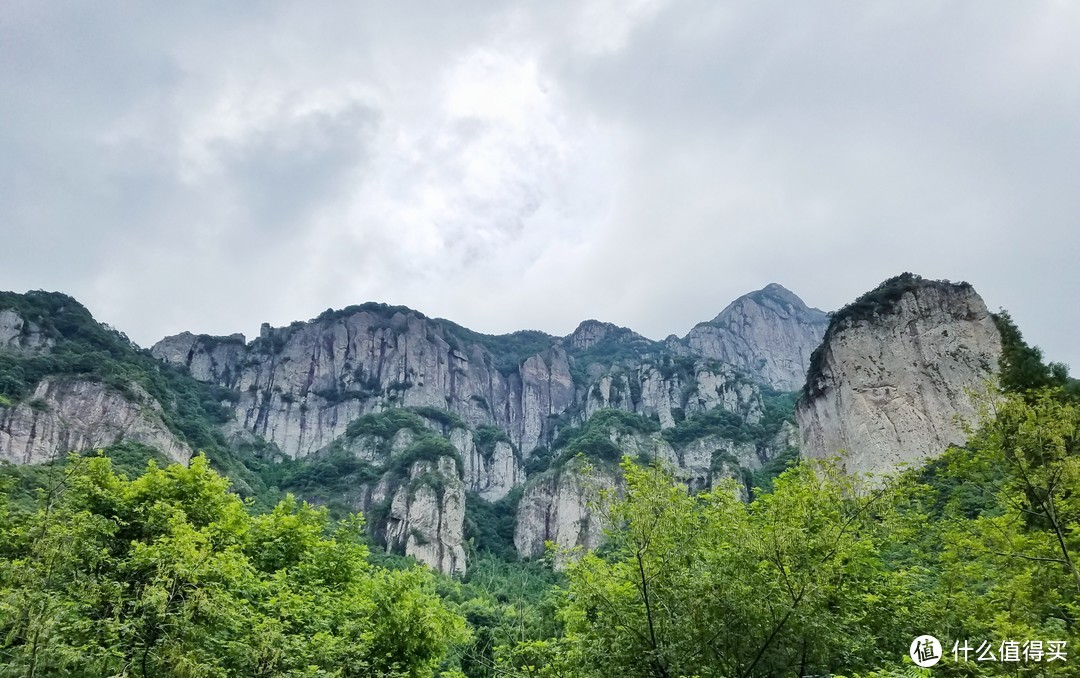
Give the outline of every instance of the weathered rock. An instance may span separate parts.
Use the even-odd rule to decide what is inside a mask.
[[[238,333],[224,337],[204,335],[193,335],[189,331],[161,340],[153,347],[152,352],[155,357],[166,362],[185,365],[195,379],[206,382],[217,383],[229,387],[233,387],[239,374],[238,366],[242,365],[246,348],[245,335]]]
[[[9,309],[0,310],[0,349],[16,350],[29,350],[46,349],[55,344],[54,340],[47,336],[38,325],[25,319],[13,310]]]
[[[606,491],[617,496],[623,487],[622,473],[608,463],[574,458],[528,481],[519,504],[514,544],[523,559],[540,558],[545,552],[545,542],[552,541],[557,548],[556,564],[560,567],[575,549],[593,550],[603,542],[605,508],[601,504],[601,495]],[[748,473],[795,445],[798,433],[793,425],[785,423],[769,439],[735,441],[717,434],[706,435],[678,445],[671,445],[663,434],[611,429],[607,435],[621,453],[642,464],[658,463],[693,492],[714,489],[725,479],[735,479],[739,498],[749,499]]]
[[[168,429],[162,420],[160,405],[147,393],[135,385],[130,386],[131,396],[127,397],[100,383],[69,379],[46,379],[39,383],[31,396],[15,406],[0,406],[0,458],[14,463],[43,463],[62,457],[69,452],[96,449],[123,441],[132,441],[154,447],[174,461],[187,464],[192,451]]]
[[[465,490],[453,457],[440,457],[438,461],[418,460],[412,464],[407,482],[401,483],[393,492],[388,516],[384,528],[387,550],[402,553],[446,574],[463,573],[466,568],[466,556],[462,545],[465,503]]]
[[[694,354],[724,362],[759,379],[766,384],[780,391],[794,391],[803,384],[812,350],[819,344],[828,324],[828,316],[818,309],[808,307],[799,297],[774,282],[761,290],[743,296],[733,302],[712,321],[695,326],[684,340]]]
[[[518,508],[514,544],[521,557],[530,559],[542,556],[545,551],[545,542],[550,541],[557,547],[556,566],[562,565],[574,549],[581,547],[587,550],[595,549],[602,542],[604,509],[600,504],[602,492],[616,487],[616,475],[599,467],[589,469],[579,460],[571,460],[562,468],[548,472],[526,486]]]
[[[450,410],[471,426],[489,423],[505,430],[520,450],[533,450],[550,432],[549,418],[565,412],[573,402],[575,391],[566,354],[553,337],[551,347],[522,361],[515,369],[500,373],[491,351],[458,335],[463,333],[413,311],[363,307],[282,328],[264,328],[260,338],[243,347],[232,338],[179,335],[161,340],[151,351],[160,359],[187,366],[198,379],[238,389],[237,419],[243,427],[277,444],[282,451],[296,458],[312,454],[341,436],[351,419],[392,406],[423,406]]]
[[[676,419],[720,407],[743,416],[750,423],[756,423],[761,417],[760,389],[727,366],[711,361],[699,360],[694,363],[692,374],[685,375],[675,372],[666,375],[655,364],[646,364],[632,370],[600,376],[587,391],[585,407],[586,419],[602,409],[621,409],[657,419],[663,429],[675,426]]]
[[[1001,351],[1001,337],[983,301],[970,285],[928,281],[911,276],[894,279],[889,296],[879,289],[860,299],[849,312],[841,311],[834,318],[807,380],[805,392],[797,407],[802,454],[815,458],[840,454],[847,469],[856,473],[890,473],[905,465],[918,464],[966,440],[959,421],[972,419],[975,414],[975,399],[995,372]]]
[[[521,467],[519,457],[512,444],[501,441],[495,442],[490,451],[482,450],[475,444],[472,432],[465,429],[455,428],[449,434],[448,439],[462,457],[464,465],[464,481],[468,490],[476,493],[488,501],[496,501],[506,496],[515,487],[524,482],[524,473]]]

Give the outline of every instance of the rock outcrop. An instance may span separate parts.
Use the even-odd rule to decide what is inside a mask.
[[[750,498],[752,473],[782,453],[790,453],[797,436],[794,424],[784,421],[767,430],[744,422],[742,435],[723,435],[699,418],[697,424],[704,433],[688,436],[684,433],[651,429],[648,425],[631,423],[634,418],[609,414],[592,419],[564,448],[559,448],[552,468],[528,480],[519,503],[514,542],[520,556],[527,559],[544,555],[546,542],[552,542],[557,548],[556,563],[560,564],[577,549],[593,550],[602,542],[604,529],[602,495],[617,496],[623,485],[622,472],[613,459],[604,453],[605,448],[644,464],[658,463],[693,492],[713,489],[726,479],[734,479],[743,500]]]
[[[443,456],[436,461],[419,460],[412,463],[407,479],[399,483],[390,496],[389,511],[382,527],[388,552],[401,552],[446,574],[464,573],[466,566],[466,556],[462,545],[465,504],[464,484],[459,477],[455,459]],[[377,491],[373,497],[373,502],[386,501],[386,496]]]
[[[796,409],[803,455],[823,458],[839,454],[850,472],[884,474],[920,462],[966,440],[960,422],[975,415],[975,398],[995,372],[1001,352],[1001,337],[983,301],[970,285],[926,280],[907,274],[886,282],[835,314],[821,347],[815,352],[803,395]]]
[[[547,472],[526,487],[518,507],[514,544],[521,557],[531,559],[544,556],[546,542],[553,542],[556,547],[556,566],[560,566],[579,547],[591,551],[602,543],[604,526],[603,521],[604,510],[601,502],[605,491],[613,490],[617,484],[617,474],[600,466],[590,466],[579,460],[570,460],[564,467]]]
[[[348,454],[365,463],[353,466],[352,475],[336,478],[336,494],[305,497],[314,501],[338,503],[365,514],[369,530],[379,544],[388,552],[412,557],[446,574],[460,573],[467,569],[463,535],[467,485],[463,478],[464,466],[453,440],[464,446],[473,445],[468,432],[461,428],[445,429],[412,413],[393,419],[386,419],[383,412],[383,419],[368,417],[371,428],[379,433],[365,432],[339,440],[328,454]]]
[[[245,344],[242,336],[214,337],[185,333],[162,340],[151,350],[157,358],[189,369],[193,377],[234,390],[235,433],[263,438],[296,459],[340,448],[383,469],[411,443],[419,431],[402,430],[391,441],[349,436],[350,423],[370,414],[404,409],[426,418],[426,429],[448,440],[461,459],[461,487],[489,501],[499,501],[524,484],[514,542],[523,557],[537,557],[549,540],[564,548],[594,548],[603,534],[589,507],[596,487],[617,487],[619,475],[610,455],[586,479],[578,463],[563,459],[556,470],[543,471],[552,457],[564,454],[556,448],[560,433],[586,426],[599,411],[619,410],[660,424],[652,434],[612,431],[610,450],[664,462],[694,490],[709,488],[722,477],[734,477],[745,485],[747,474],[785,448],[743,432],[739,441],[725,437],[723,425],[757,427],[765,415],[760,379],[780,388],[801,380],[811,350],[824,330],[823,315],[777,285],[735,301],[711,323],[697,327],[685,341],[674,337],[657,343],[622,327],[591,319],[564,338],[526,331],[502,336],[483,335],[405,308],[368,304],[324,313],[316,319],[279,328],[264,325],[258,338]],[[428,492],[405,494],[378,483],[349,491],[351,503],[379,519],[373,528],[391,550],[409,553],[440,569],[457,568],[458,530],[445,531],[446,520],[457,523],[452,506],[435,509]],[[728,413],[712,432],[672,445],[660,433],[717,409]],[[389,517],[381,516],[380,501],[388,502]],[[419,509],[408,501],[420,497]]]
[[[498,439],[488,446],[476,444],[473,432],[460,428],[456,428],[449,432],[449,440],[462,457],[464,469],[464,480],[468,490],[476,493],[486,500],[495,501],[503,498],[515,487],[523,483],[525,478],[518,452],[510,442]]]
[[[24,370],[0,376],[0,457],[27,463],[46,461],[73,450],[131,440],[155,447],[179,462],[191,455],[179,432],[220,425],[227,440],[269,460],[311,458],[286,480],[305,499],[365,513],[374,539],[392,552],[410,555],[448,574],[464,570],[463,530],[465,501],[499,502],[482,510],[514,511],[521,522],[515,540],[526,557],[536,557],[549,539],[564,548],[595,548],[602,534],[590,501],[601,488],[618,488],[620,455],[661,460],[694,490],[707,488],[723,477],[741,478],[775,455],[776,394],[761,387],[761,374],[773,379],[800,360],[800,338],[783,326],[814,315],[791,294],[771,287],[733,304],[708,327],[698,327],[686,341],[672,336],[660,343],[613,324],[589,320],[564,338],[530,330],[492,337],[401,307],[365,303],[279,328],[263,325],[257,338],[179,334],[159,341],[150,351],[157,359],[182,368],[211,389],[153,363],[122,334],[100,324],[71,297],[48,293],[0,297],[0,350],[15,361],[36,361],[62,343],[64,360],[85,357],[94,378],[109,379],[129,368],[161,401],[136,388],[113,391],[90,379],[50,378],[35,384],[23,381]],[[594,419],[614,425],[610,432],[588,429]],[[577,453],[597,462],[588,478]],[[759,351],[749,346],[756,336],[773,343]],[[177,412],[177,406],[198,401],[198,411]],[[566,449],[566,441],[577,436],[578,448]],[[61,360],[58,375],[74,371]],[[773,358],[772,351],[786,351],[795,356]],[[94,352],[108,345],[108,358]]]
[[[55,342],[37,324],[27,320],[13,310],[4,308],[0,313],[0,349],[17,350],[15,349],[28,350],[45,349],[51,347]]]
[[[397,406],[439,408],[454,413],[470,426],[493,425],[505,430],[519,450],[530,451],[543,442],[551,431],[550,418],[566,411],[574,400],[575,388],[566,351],[551,337],[537,344],[536,351],[508,365],[468,331],[409,310],[378,305],[367,305],[325,315],[309,323],[298,322],[283,328],[264,327],[260,337],[246,346],[232,338],[180,335],[160,341],[151,351],[162,360],[187,366],[197,378],[237,390],[241,396],[235,407],[239,425],[275,444],[289,456],[300,458],[320,450],[342,435],[349,422],[366,413]]]
[[[794,391],[803,384],[811,353],[820,342],[828,324],[828,315],[818,309],[808,307],[798,296],[774,282],[763,289],[743,296],[733,302],[711,321],[695,326],[683,340],[693,354],[722,361],[780,391]]]
[[[30,397],[12,406],[0,406],[0,459],[21,464],[43,463],[62,457],[69,452],[97,449],[123,441],[137,442],[157,449],[174,461],[187,464],[192,451],[171,432],[162,421],[160,405],[144,391],[135,385],[129,386],[130,394],[121,394],[101,383],[69,379],[45,379],[39,383]]]

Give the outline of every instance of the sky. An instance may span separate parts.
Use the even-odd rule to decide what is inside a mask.
[[[177,331],[256,334],[261,322],[279,325],[366,300],[406,305],[489,334],[535,328],[563,336],[588,317],[628,326],[653,339],[684,333],[746,292],[778,281],[812,305],[831,311],[900,271],[973,283],[991,309],[1008,308],[1030,342],[1080,369],[1080,3],[979,1],[753,2],[614,0],[451,2],[67,2],[6,0],[0,15],[0,290],[63,290],[145,347]]]

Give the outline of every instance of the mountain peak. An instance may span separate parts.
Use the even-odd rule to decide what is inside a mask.
[[[640,342],[650,342],[645,338],[629,329],[614,324],[593,319],[589,319],[581,322],[569,337],[570,344],[573,348],[585,350],[606,339],[617,341]]]
[[[810,307],[797,295],[778,283],[773,282],[761,289],[742,295],[731,303],[713,319],[712,323],[723,323],[726,317],[738,312],[738,309],[748,303],[770,308],[773,312],[792,317],[802,317],[812,322],[827,322],[827,314],[819,309]]]
[[[770,283],[766,287],[743,295],[730,304],[710,322],[702,323],[693,328],[683,342],[695,353],[731,364],[777,389],[787,391],[795,390],[803,383],[811,352],[819,344],[828,324],[828,314],[818,309],[809,307],[795,294],[778,283]]]

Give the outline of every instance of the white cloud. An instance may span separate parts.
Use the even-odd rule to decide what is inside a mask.
[[[264,320],[279,324],[368,299],[408,304],[489,332],[531,327],[567,333],[584,317],[606,318],[659,338],[712,316],[736,295],[778,280],[820,307],[836,307],[888,276],[904,270],[973,281],[992,307],[1005,305],[1052,357],[1080,363],[1074,340],[1080,319],[1061,314],[1062,301],[1080,294],[1077,176],[1080,172],[1080,88],[1075,83],[1080,12],[1073,3],[1011,4],[984,13],[969,5],[815,3],[591,0],[587,2],[415,4],[406,3],[202,4],[71,7],[57,3],[16,3],[0,29],[0,79],[0,217],[8,259],[0,271],[0,288],[62,288],[144,344],[174,331],[251,332]]]

